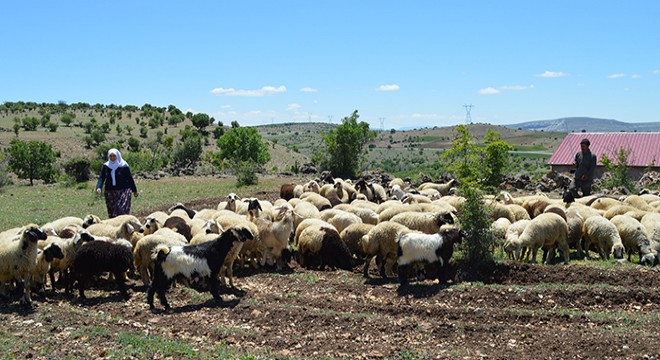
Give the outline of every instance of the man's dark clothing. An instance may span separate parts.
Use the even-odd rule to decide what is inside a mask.
[[[584,196],[590,195],[594,172],[597,161],[597,157],[588,150],[579,152],[575,156],[576,171],[574,179],[569,189],[576,198],[577,196],[577,190],[579,187],[582,191]],[[586,176],[586,180],[582,180],[582,176]]]

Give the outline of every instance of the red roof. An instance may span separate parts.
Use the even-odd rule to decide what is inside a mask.
[[[591,152],[597,155],[598,165],[602,165],[602,155],[606,154],[609,159],[616,159],[615,153],[622,147],[631,151],[628,157],[628,166],[646,167],[655,161],[656,166],[660,166],[660,132],[641,132],[639,133],[569,133],[562,142],[553,154],[548,161],[548,165],[572,165],[574,161],[574,156],[580,149],[580,141],[585,138],[589,139]]]

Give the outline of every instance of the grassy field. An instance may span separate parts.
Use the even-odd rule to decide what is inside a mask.
[[[21,226],[31,222],[42,225],[50,221],[66,216],[72,216],[83,217],[88,214],[95,214],[103,217],[107,216],[104,198],[96,195],[94,191],[95,183],[91,181],[79,187],[66,187],[60,184],[31,186],[19,185],[11,185],[4,188],[0,193],[0,219],[2,219],[0,230]],[[188,202],[194,200],[222,197],[231,192],[239,194],[251,194],[256,192],[277,190],[284,183],[294,181],[289,178],[260,178],[258,185],[237,188],[235,179],[231,178],[195,177],[181,177],[177,178],[166,178],[159,180],[136,180],[140,196],[132,199],[132,212],[138,212],[157,208],[168,207],[179,202]]]

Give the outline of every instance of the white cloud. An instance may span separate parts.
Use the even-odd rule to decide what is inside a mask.
[[[654,70],[653,73],[655,75],[660,75],[660,70]]]
[[[418,113],[414,113],[410,115],[410,116],[415,119],[435,119],[439,118],[439,115],[437,114],[428,114]]]
[[[563,72],[556,72],[550,71],[546,71],[540,74],[537,74],[538,77],[549,78],[554,78],[563,77],[567,76],[567,74]]]
[[[480,94],[485,95],[489,95],[500,94],[501,92],[502,91],[497,89],[490,87],[482,89],[481,89],[477,92]]]
[[[631,75],[631,78],[634,79],[640,79],[641,77],[642,76],[638,74],[635,74]]]
[[[614,73],[616,74],[612,74],[607,77],[611,79],[616,79],[625,77],[627,75],[624,73]]]
[[[230,105],[225,105],[221,107],[224,109],[232,109],[232,106]]]
[[[395,84],[389,84],[385,85],[382,85],[375,89],[378,91],[382,91],[386,92],[393,91],[397,91],[400,89],[399,85]]]
[[[287,108],[288,111],[295,111],[299,110],[302,106],[296,103],[292,103],[288,105]]]
[[[314,93],[318,91],[317,89],[309,87],[305,87],[300,89],[300,92],[307,93]]]
[[[229,88],[215,88],[211,90],[211,93],[218,96],[243,96],[250,97],[263,96],[267,96],[276,94],[286,92],[286,87],[282,85],[278,87],[270,86],[265,86],[260,89],[253,90],[249,90]]]
[[[534,85],[522,86],[524,85],[515,85],[513,86],[502,86],[501,89],[504,90],[510,90],[517,91],[533,89],[534,87]]]

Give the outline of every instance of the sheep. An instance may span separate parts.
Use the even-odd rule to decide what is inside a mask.
[[[401,189],[405,187],[405,183],[403,179],[399,178],[393,178],[388,184],[388,188],[393,189],[394,185],[399,186],[400,190]]]
[[[216,303],[221,302],[218,285],[218,274],[227,255],[235,245],[253,239],[254,235],[249,229],[242,227],[232,227],[226,231],[215,240],[198,245],[176,246],[159,245],[151,256],[155,261],[154,277],[147,294],[147,302],[151,310],[155,309],[153,298],[157,291],[160,303],[169,311],[170,306],[166,298],[166,292],[173,280],[181,278],[189,285],[201,290],[207,284]]]
[[[297,227],[296,227],[294,236],[294,240],[293,242],[294,246],[297,246],[300,235],[306,228],[307,227],[314,225],[334,227],[335,226],[331,225],[325,221],[317,218],[311,218],[303,220]]]
[[[348,204],[343,204],[332,208],[338,210],[342,210],[357,215],[361,219],[363,223],[373,224],[374,225],[378,223],[378,214],[374,211],[367,208],[363,208],[355,206]]]
[[[530,249],[532,254],[532,262],[536,262],[536,255],[539,248],[546,247],[547,249],[544,260],[545,264],[549,264],[554,254],[555,247],[559,246],[563,253],[564,257],[564,263],[568,265],[569,257],[569,251],[567,243],[567,239],[568,227],[566,223],[559,215],[552,213],[542,213],[532,219],[521,234],[518,241],[516,252],[516,259],[521,260],[520,251],[522,247],[526,247]]]
[[[77,226],[82,227],[83,223],[83,219],[79,218],[80,217],[67,216],[45,224],[41,227],[41,231],[45,232],[49,236],[61,236],[61,232],[66,228],[72,225],[76,225]]]
[[[416,204],[393,204],[379,213],[378,221],[380,222],[389,221],[395,216],[401,213],[410,212],[417,212],[421,211],[421,207]]]
[[[205,208],[200,210],[196,212],[192,219],[187,223],[192,224],[192,221],[197,220],[206,221],[214,218],[218,212],[220,210],[214,209]]]
[[[560,205],[556,204],[553,204],[546,206],[542,213],[554,213],[560,216],[566,221],[567,215],[564,207]]]
[[[188,242],[192,239],[192,234],[189,222],[193,220],[187,220],[184,218],[177,216],[170,216],[162,226],[166,228],[170,228],[174,230],[185,237]]]
[[[490,228],[494,233],[497,237],[498,239],[502,240],[506,239],[506,233],[508,228],[512,223],[507,218],[503,217],[496,220],[491,224]]]
[[[511,208],[503,204],[496,202],[492,200],[486,200],[483,205],[488,208],[490,217],[491,220],[495,220],[500,218],[504,218],[508,219],[511,223],[515,222],[516,218]]]
[[[50,270],[48,271],[51,282],[51,285],[54,290],[56,285],[54,273],[59,271],[61,283],[67,288],[71,281],[69,272],[72,265],[74,256],[77,250],[83,243],[96,240],[86,229],[81,229],[71,238],[64,238],[49,236],[45,241],[40,241],[38,245],[40,249],[44,249],[51,244],[55,243],[60,247],[64,256],[61,258],[56,258],[51,261]]]
[[[409,229],[403,225],[390,221],[386,221],[378,224],[367,233],[360,241],[360,248],[365,256],[365,263],[363,269],[363,277],[369,278],[368,270],[371,261],[375,255],[376,260],[379,264],[379,270],[381,277],[385,278],[393,275],[392,267],[396,261],[397,251],[396,238],[401,230],[409,231]]]
[[[380,205],[371,202],[365,199],[361,200],[359,199],[355,199],[350,202],[350,205],[361,208],[365,208],[369,209],[378,213],[377,209]],[[381,205],[383,204],[385,203],[381,203]]]
[[[146,223],[149,218],[154,219],[160,223],[161,224],[162,224],[166,221],[169,216],[168,214],[162,211],[155,211],[150,214],[146,217],[145,218],[145,226],[146,228]],[[145,233],[146,235],[146,231],[145,229]]]
[[[530,219],[523,219],[515,222],[508,227],[505,236],[505,241],[503,247],[504,251],[508,254],[509,259],[513,259],[515,251],[517,250],[518,246],[522,247],[522,243],[520,241],[520,236],[525,229],[531,221]]]
[[[326,198],[314,192],[304,192],[300,197],[300,198],[313,204],[320,211],[332,208],[331,201]]]
[[[646,229],[652,250],[656,251],[658,254],[658,259],[660,262],[660,214],[658,213],[650,212],[643,217],[640,222]]]
[[[595,245],[601,258],[608,261],[611,253],[617,259],[623,259],[625,250],[620,236],[615,225],[611,222],[603,217],[595,216],[585,220],[583,227],[583,231],[585,239],[585,245],[584,249],[586,253],[587,258],[589,258],[589,249],[591,244]]]
[[[306,268],[317,268],[320,270],[324,270],[326,266],[333,270],[337,268],[345,270],[352,270],[352,255],[346,244],[342,241],[337,230],[329,226],[313,225],[305,228],[300,235],[298,253],[298,261],[300,265]]]
[[[334,226],[338,234],[350,225],[358,223],[363,223],[360,217],[352,213],[340,210],[331,209],[322,211],[319,215],[320,219],[325,221]]]
[[[457,211],[461,211],[462,208],[466,200],[464,197],[460,196],[456,196],[450,195],[452,196],[444,196],[440,199],[446,202],[446,203],[454,207]]]
[[[536,196],[526,200],[522,205],[527,211],[531,219],[533,219],[540,214],[542,214],[545,208],[546,207],[551,204],[550,200],[546,197],[542,196]]]
[[[577,249],[579,258],[583,258],[582,240],[584,219],[580,213],[573,207],[569,207],[566,212],[566,220],[568,227],[568,235],[567,242],[570,248],[572,247]]]
[[[301,193],[310,192],[314,192],[318,194],[320,193],[320,186],[317,181],[313,180],[310,181],[303,185],[303,192]]]
[[[317,218],[320,212],[316,206],[309,202],[305,201],[299,201],[294,207],[294,213],[297,215],[294,220],[294,229],[297,229],[301,222],[306,219],[313,218]]]
[[[360,246],[360,242],[363,236],[367,234],[375,225],[366,223],[358,223],[347,226],[340,234],[340,238],[346,244],[353,255],[354,255],[359,259],[365,258],[361,250]]]
[[[418,185],[418,190],[424,190],[428,188],[431,188],[436,190],[443,196],[449,195],[448,194],[450,189],[455,183],[455,179],[453,179],[448,182],[444,184],[439,184],[430,182],[422,183],[419,187]]]
[[[145,218],[144,227],[145,228],[144,232],[144,236],[152,234],[159,230],[162,226],[162,225],[167,218],[163,219],[159,219],[159,217],[150,215],[151,216],[149,216]]]
[[[259,231],[256,224],[248,221],[246,217],[226,210],[220,211],[215,219],[224,230],[233,227],[239,227],[246,228],[253,234],[253,238],[246,240],[241,249],[240,248],[241,262],[241,267],[244,267],[245,260],[249,260],[253,268],[257,268],[259,260],[263,255],[265,248],[259,238]]]
[[[515,204],[507,204],[506,206],[511,210],[514,216],[515,220],[514,222],[521,220],[531,220],[531,218],[525,208],[524,209],[521,205]]]
[[[447,224],[454,224],[454,220],[450,213],[429,213],[405,212],[392,217],[390,221],[401,224],[412,230],[416,230],[427,234],[431,234],[439,232],[441,226]]]
[[[142,224],[136,216],[130,215],[120,215],[113,218],[102,220],[101,223],[107,224],[115,226],[119,226],[129,222],[136,232],[143,233],[144,229]]]
[[[163,231],[159,231],[158,233],[146,235],[136,243],[133,250],[134,262],[135,267],[140,275],[142,281],[145,286],[149,286],[153,275],[154,267],[154,263],[151,257],[152,252],[158,245],[163,244],[172,246],[179,245],[186,245],[187,243],[186,238],[170,229],[163,229]]]
[[[62,259],[64,255],[61,248],[58,244],[54,243],[47,246],[42,250],[38,249],[36,261],[36,265],[31,275],[30,290],[40,293],[42,296],[45,295],[45,288],[46,276],[50,268],[50,263],[55,259]]]
[[[220,270],[220,279],[222,286],[226,286],[225,276],[229,277],[229,286],[233,288],[234,287],[233,278],[233,266],[235,261],[238,257],[242,248],[244,243],[242,242],[232,247],[232,248],[225,258],[224,262]],[[220,233],[208,233],[202,234],[192,239],[189,245],[198,245],[203,243],[212,241],[216,239]],[[265,253],[261,256],[265,256]]]
[[[191,244],[197,244],[206,241],[203,241],[208,235],[213,234],[220,234],[225,231],[222,226],[215,220],[201,221],[200,219],[199,223],[193,224],[192,229],[193,238],[188,242]],[[192,222],[197,222],[194,218]]]
[[[426,234],[414,231],[410,232],[400,231],[397,235],[396,243],[397,245],[397,258],[399,281],[402,286],[408,286],[409,268],[416,263],[423,263],[427,266],[435,267],[439,276],[441,283],[445,283],[447,279],[449,261],[453,253],[454,244],[461,243],[465,235],[462,230],[454,229],[450,229],[434,234]]]
[[[429,198],[430,199],[440,199],[442,196],[442,194],[437,190],[433,188],[427,188],[419,191],[420,195],[423,195]]]
[[[394,185],[390,187],[390,198],[396,200],[402,200],[408,193],[402,190],[402,186],[398,184],[394,184]]]
[[[87,284],[94,275],[99,275],[105,272],[110,272],[114,277],[116,283],[124,299],[129,299],[130,297],[125,284],[123,274],[130,270],[134,271],[134,259],[132,250],[122,245],[103,241],[90,241],[82,245],[75,253],[72,264],[72,276],[77,281],[80,299],[86,299],[84,292]]]
[[[615,225],[620,236],[624,248],[627,249],[628,255],[628,261],[631,261],[631,256],[633,252],[638,251],[640,258],[640,263],[645,264],[654,265],[656,255],[651,249],[650,242],[645,228],[639,221],[627,215],[617,215],[610,220],[611,223]]]
[[[622,202],[616,199],[614,199],[606,197],[595,198],[594,201],[589,206],[597,210],[602,210],[606,211],[613,207],[618,205],[622,205]]]
[[[278,271],[282,268],[281,260],[283,251],[287,248],[289,239],[293,231],[293,211],[288,208],[282,208],[278,212],[275,221],[271,221],[258,218],[252,218],[251,221],[256,225],[259,230],[259,237],[262,243],[269,252],[262,253],[261,266],[265,265],[267,257],[270,256],[276,261]]]
[[[131,224],[132,220],[125,220],[124,222],[117,226],[104,223],[94,224],[89,226],[87,230],[91,235],[106,236],[111,238],[116,239],[122,238],[127,240],[132,239],[132,236],[135,230]]]
[[[432,200],[426,196],[425,195],[408,193],[410,194],[403,195],[405,196],[401,199],[402,204],[403,203],[412,204],[428,204],[432,202]]]
[[[280,188],[280,198],[281,198],[288,201],[289,200],[294,197],[294,187],[296,187],[292,184],[282,184]]]
[[[654,211],[655,209],[649,205],[649,203],[640,196],[638,195],[628,195],[623,201],[624,204],[628,204],[634,207],[639,210],[648,211]]]
[[[92,214],[87,214],[83,219],[83,223],[82,227],[85,228],[86,228],[91,225],[100,223],[101,221],[100,217],[97,216]]]
[[[643,210],[640,210],[632,206],[625,204],[617,205],[612,207],[604,212],[602,216],[608,219],[612,219],[614,217],[618,215],[622,215],[627,214],[633,217],[639,221],[647,212]]]
[[[22,295],[21,304],[26,305],[31,304],[31,299],[30,282],[32,274],[36,266],[36,262],[38,250],[38,240],[45,240],[47,237],[36,224],[30,224],[25,226],[21,234],[14,239],[0,239],[0,284],[9,281],[15,281],[18,285],[18,292]]]

